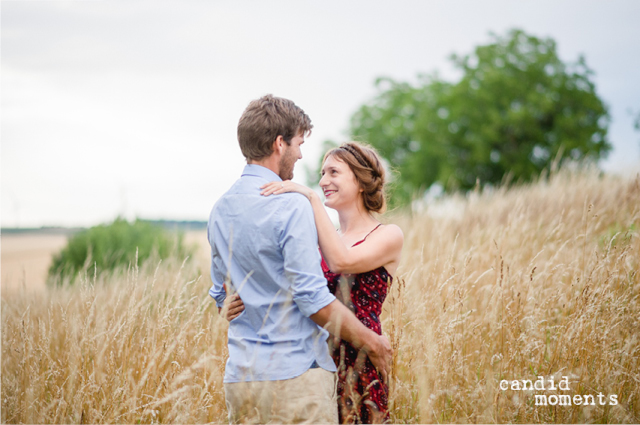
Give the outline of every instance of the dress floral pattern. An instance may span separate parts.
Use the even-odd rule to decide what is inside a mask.
[[[388,388],[364,351],[360,351],[344,340],[330,340],[330,351],[338,369],[338,398],[340,423],[361,423],[384,422],[389,420],[388,403]],[[382,311],[382,305],[386,297],[392,278],[384,267],[358,274],[338,274],[331,272],[323,258],[322,268],[331,292],[352,311],[363,324],[378,334],[382,333],[381,325],[379,317]],[[366,237],[352,246],[355,246],[365,241]]]

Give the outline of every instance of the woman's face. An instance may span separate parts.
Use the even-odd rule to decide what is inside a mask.
[[[333,155],[329,155],[323,164],[321,172],[322,176],[319,184],[323,191],[325,196],[325,205],[330,208],[339,209],[360,201],[362,191],[356,179],[354,174],[347,163]]]

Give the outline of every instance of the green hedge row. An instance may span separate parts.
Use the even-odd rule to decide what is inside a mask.
[[[98,271],[113,270],[120,266],[134,265],[136,261],[136,248],[138,252],[138,263],[141,263],[152,255],[157,255],[161,260],[170,256],[183,258],[193,253],[184,245],[182,233],[172,233],[160,226],[141,220],[137,220],[131,223],[124,219],[118,217],[113,223],[100,225],[91,228],[80,232],[71,237],[67,245],[60,253],[55,256],[49,271],[49,284],[60,284],[66,281],[73,282],[77,273],[85,269],[93,272],[94,264]]]

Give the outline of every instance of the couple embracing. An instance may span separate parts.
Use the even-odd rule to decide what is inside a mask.
[[[377,154],[371,147],[351,142],[331,150],[324,157],[320,185],[324,193],[326,206],[338,210],[340,230],[336,232],[319,196],[311,189],[291,182],[295,162],[302,157],[301,146],[313,127],[309,117],[290,100],[268,95],[251,102],[242,115],[238,125],[238,142],[247,162],[240,179],[215,203],[208,224],[208,237],[211,247],[211,276],[213,285],[209,293],[215,300],[220,312],[230,321],[228,335],[229,358],[225,367],[224,388],[230,422],[325,423],[384,422],[389,420],[387,376],[390,368],[392,352],[388,339],[382,335],[380,316],[382,305],[399,263],[404,236],[399,227],[380,223],[373,214],[385,210],[384,188],[385,172]]]

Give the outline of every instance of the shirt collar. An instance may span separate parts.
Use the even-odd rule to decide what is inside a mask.
[[[260,177],[265,179],[269,181],[282,181],[281,177],[271,170],[263,166],[256,164],[247,164],[243,171],[242,176],[248,175]]]

